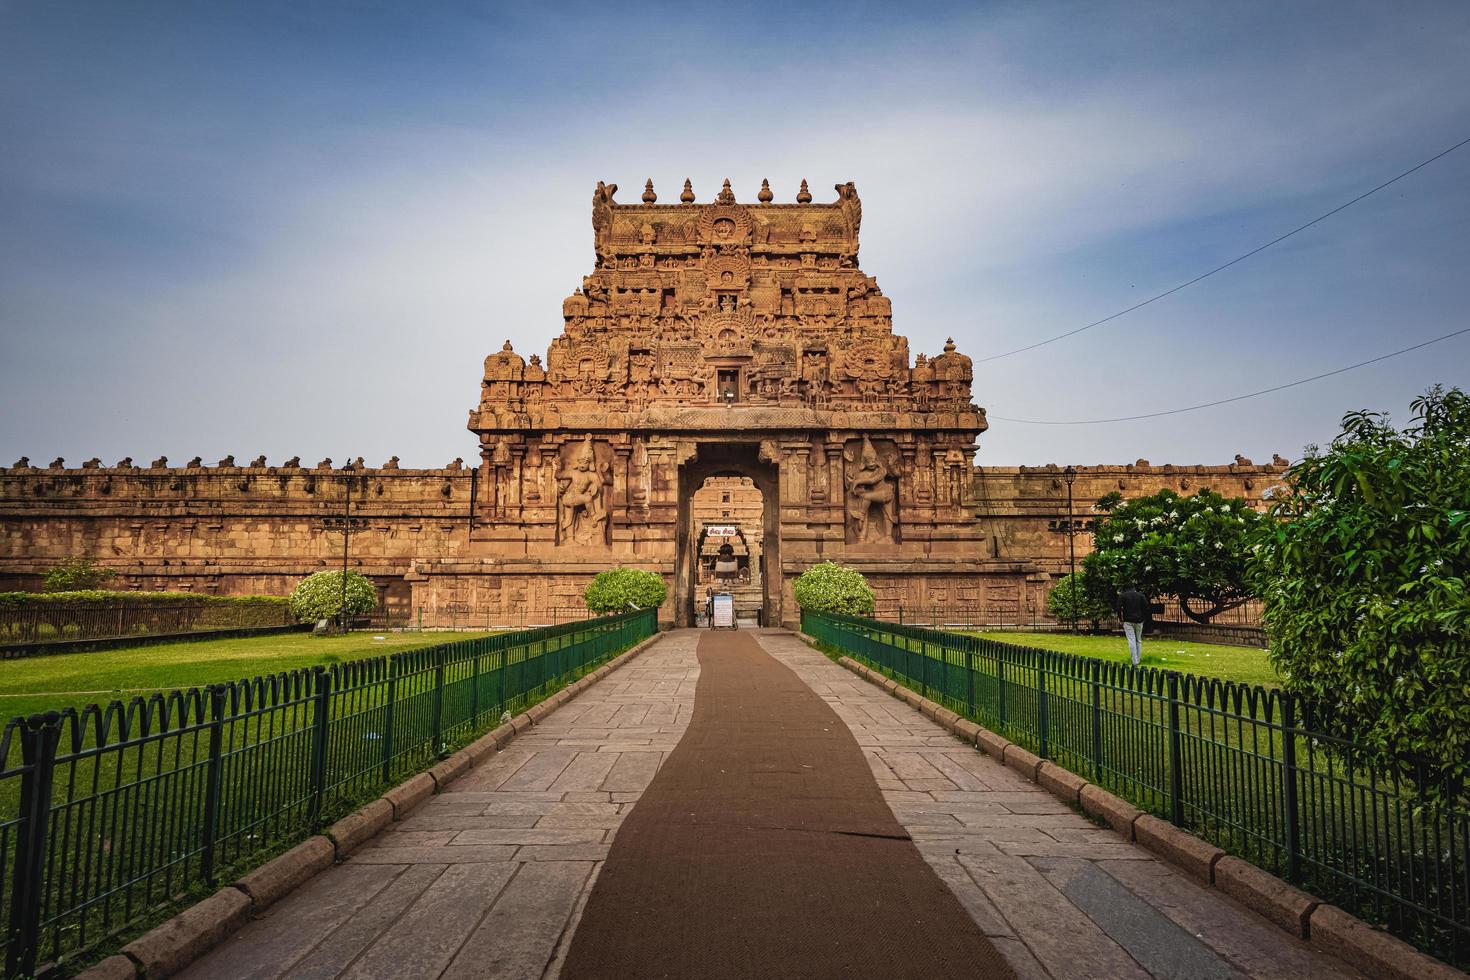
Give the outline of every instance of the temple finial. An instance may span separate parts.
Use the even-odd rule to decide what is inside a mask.
[[[681,203],[688,204],[694,203],[695,199],[695,195],[692,188],[692,184],[690,179],[686,178],[680,198]]]
[[[724,181],[723,186],[717,197],[717,203],[724,205],[731,205],[735,203],[735,197],[731,188],[730,182],[727,177]]]
[[[810,204],[813,199],[809,189],[807,180],[803,178],[796,199],[798,204]]]
[[[653,204],[657,201],[657,196],[654,190],[652,180],[650,177],[646,182],[642,197],[643,204]]]
[[[773,193],[770,188],[768,179],[763,179],[760,190],[757,195],[758,199],[761,203],[770,203],[773,199]]]

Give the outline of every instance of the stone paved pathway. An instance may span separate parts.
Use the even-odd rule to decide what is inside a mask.
[[[1286,934],[1219,892],[1200,886],[1147,851],[1094,824],[1018,774],[958,740],[912,708],[807,647],[793,636],[772,633],[760,635],[761,645],[828,701],[864,747],[885,799],[935,871],[952,887],[977,923],[1023,978],[1085,978],[1211,980],[1227,978],[1343,978],[1360,976],[1339,961]]]
[[[556,975],[573,924],[617,827],[689,725],[698,675],[695,630],[672,634],[546,718],[482,766],[460,778],[338,866],[310,881],[182,975],[190,980],[296,980],[426,978],[537,978]]]
[[[282,901],[184,974],[192,980],[247,978],[553,978],[616,828],[688,726],[698,674],[697,631],[676,631],[564,707],[335,868]],[[1291,938],[1219,893],[1199,886],[1143,850],[1096,826],[1020,776],[953,738],[928,719],[785,634],[773,631],[759,634],[761,645],[827,700],[865,748],[885,798],[931,865],[1023,978],[1342,978],[1358,976],[1337,961]]]

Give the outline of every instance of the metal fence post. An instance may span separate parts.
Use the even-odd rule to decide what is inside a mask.
[[[995,655],[996,659],[998,683],[998,717],[1000,725],[1004,727],[1007,721],[1006,674],[1005,668],[1006,662],[1004,651],[997,649]]]
[[[9,934],[6,957],[6,976],[29,976],[34,973],[40,942],[40,923],[44,894],[44,879],[56,754],[61,732],[59,712],[31,715],[20,729],[24,770],[21,780],[10,908]]]
[[[1093,660],[1091,664],[1092,702],[1092,739],[1094,780],[1101,782],[1101,777],[1103,744],[1102,737],[1101,687],[1100,683],[1101,661]]]
[[[948,676],[948,657],[949,651],[946,645],[941,642],[938,646],[940,657],[940,694],[939,703],[943,704],[945,699],[949,697]]]
[[[312,744],[311,775],[313,792],[310,810],[310,823],[313,827],[318,824],[322,810],[325,791],[327,747],[329,728],[331,677],[325,667],[318,665],[313,668],[314,711]]]
[[[1048,758],[1048,732],[1049,728],[1048,711],[1048,699],[1045,678],[1045,664],[1046,656],[1042,654],[1035,654],[1037,676],[1039,755],[1042,759]]]
[[[975,697],[974,668],[974,660],[972,651],[966,649],[965,654],[966,684],[966,694],[967,716],[972,717],[976,716]]]
[[[394,748],[395,708],[399,655],[391,655],[388,662],[388,677],[383,738],[384,747],[382,761],[382,782],[386,784],[391,781],[391,770]]]
[[[444,691],[444,654],[442,648],[434,652],[435,672],[432,713],[432,733],[431,746],[432,752],[436,755],[440,754],[443,748],[442,731],[442,722]]]
[[[1294,698],[1288,694],[1282,696],[1283,778],[1285,830],[1288,880],[1294,884],[1301,884],[1300,854],[1300,831],[1296,773],[1295,730],[1296,726]]]
[[[477,651],[472,657],[471,716],[471,730],[478,726],[479,703],[480,673],[480,657]],[[474,648],[478,651],[478,641],[473,641],[477,644]]]
[[[1178,675],[1171,671],[1167,676],[1169,730],[1171,820],[1175,825],[1182,826],[1184,822],[1182,765],[1182,739],[1179,721]]]
[[[212,884],[214,880],[215,849],[218,836],[219,805],[221,789],[222,749],[222,732],[225,702],[227,688],[223,685],[212,685],[208,688],[210,701],[210,725],[203,821],[203,835],[201,859],[201,870],[204,880]]]

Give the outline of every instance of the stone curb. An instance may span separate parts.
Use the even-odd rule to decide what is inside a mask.
[[[1080,794],[1083,787],[1089,785],[1084,779],[1048,761],[1043,761],[1036,772],[1036,782],[1053,795],[1074,806],[1080,806]]]
[[[150,980],[171,976],[211,949],[245,924],[251,914],[251,899],[242,891],[230,885],[180,913],[124,947],[121,952],[135,963],[142,974]]]
[[[1466,974],[1415,949],[1410,945],[1330,904],[1321,904],[1311,912],[1309,924],[1312,939],[1315,943],[1331,950],[1341,958],[1372,976],[1400,980],[1465,980]]]
[[[141,976],[149,980],[160,980],[177,973],[228,938],[253,916],[304,884],[393,822],[404,819],[414,806],[438,792],[534,723],[524,712],[428,770],[418,774],[314,836],[205,899],[190,906],[77,976],[89,980],[124,980]],[[632,659],[665,635],[661,630],[561,691],[559,706]],[[556,695],[539,704],[550,703]]]
[[[1015,745],[1001,736],[964,719],[950,720],[951,713],[907,688],[894,689],[895,681],[845,656],[838,659],[840,665],[899,697],[969,744],[1024,775],[1055,796],[1106,822],[1119,835],[1139,844],[1207,886],[1215,887],[1283,930],[1316,945],[1359,970],[1371,965],[1370,974],[1396,980],[1467,980],[1467,975],[1335,906],[1329,904],[1163,820],[1146,813],[1121,798]],[[796,637],[815,649],[816,640],[798,631]]]
[[[134,961],[121,954],[115,954],[79,973],[74,980],[136,980],[138,968]]]
[[[1153,815],[1145,813],[1134,822],[1133,829],[1136,843],[1171,862],[1204,884],[1214,884],[1214,864],[1226,855],[1223,850]]]
[[[1116,832],[1131,842],[1134,838],[1134,823],[1143,813],[1139,808],[1094,784],[1086,784],[1080,789],[1078,803],[1083,812],[1095,818],[1103,820]]]
[[[1227,855],[1215,862],[1213,873],[1216,887],[1274,922],[1283,929],[1305,939],[1309,937],[1309,918],[1321,902],[1313,896],[1273,875],[1238,858]]]
[[[339,861],[389,825],[393,818],[393,805],[384,798],[379,798],[361,809],[341,819],[326,830],[325,834],[334,844],[336,851],[335,857]]]
[[[234,882],[234,887],[239,889],[249,897],[254,911],[258,912],[268,907],[306,881],[335,863],[336,849],[332,840],[324,836],[313,836]]]

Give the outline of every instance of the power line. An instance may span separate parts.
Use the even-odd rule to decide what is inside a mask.
[[[1350,371],[1426,347],[1470,332],[1470,326],[1421,343],[1344,367],[1298,380],[1249,393],[1186,407],[1125,417],[1085,420],[1031,420],[989,416],[996,420],[1019,424],[1044,425],[1088,425],[1143,420],[1195,411],[1248,399],[1298,386]]]
[[[1032,344],[999,354],[976,358],[974,363],[983,363],[1030,351],[1075,335],[1133,312],[1200,282],[1253,256],[1305,230],[1380,191],[1462,147],[1470,143],[1469,137],[1339,206],[1274,239],[1196,277],[1120,311],[1072,330]]]

